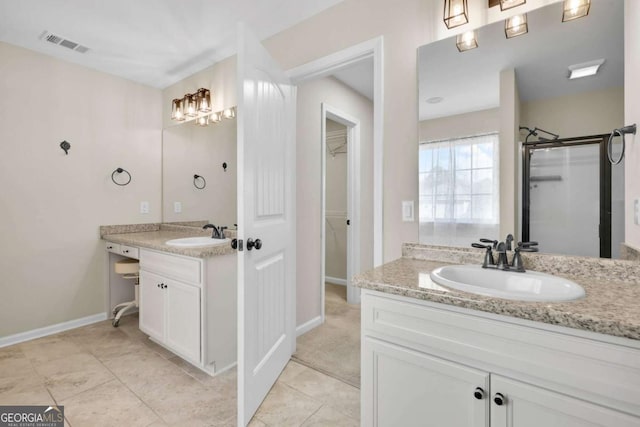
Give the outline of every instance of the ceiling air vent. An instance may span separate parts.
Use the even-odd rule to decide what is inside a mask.
[[[84,46],[60,36],[51,33],[47,31],[45,31],[41,34],[40,39],[75,51],[81,53],[86,53],[89,49],[88,47]]]

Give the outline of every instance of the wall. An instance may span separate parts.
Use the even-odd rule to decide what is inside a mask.
[[[640,27],[638,23],[640,19],[640,2],[633,0],[625,0],[625,92],[624,125],[640,124],[640,83],[637,77],[640,73]],[[634,135],[627,135],[626,154],[625,162],[628,167],[625,168],[625,243],[636,248],[640,248],[640,226],[634,222],[634,202],[640,198],[640,168],[636,167],[640,164],[640,133]]]
[[[168,222],[205,220],[218,226],[222,225],[234,228],[233,224],[237,222],[237,167],[236,163],[237,145],[237,123],[235,119],[224,119],[216,124],[212,123],[205,127],[189,123],[164,129],[162,145],[163,149],[162,179],[163,211],[163,221]],[[206,180],[206,186],[202,189],[195,188],[193,177],[196,173]],[[175,212],[174,202],[180,202],[183,210],[179,213]],[[204,183],[199,179],[196,183],[201,187]],[[227,163],[226,172],[222,166],[222,163]]]
[[[347,205],[348,167],[347,162],[348,156],[347,147],[337,148],[347,141],[347,127],[327,118],[326,123],[326,130],[328,138],[333,131],[340,135],[339,141],[328,139],[328,146],[326,158],[325,173],[326,192],[325,201],[326,216],[325,225],[326,229],[325,248],[325,273],[327,277],[347,280],[347,228],[346,221]],[[332,156],[329,149],[336,149],[337,152]]]
[[[373,267],[373,217],[371,211],[373,200],[373,173],[372,169],[373,145],[372,102],[333,78],[325,78],[307,82],[298,86],[297,109],[297,244],[299,249],[297,255],[297,288],[296,292],[297,306],[297,325],[301,325],[321,314],[320,297],[323,287],[320,268],[321,250],[320,230],[323,219],[321,212],[321,103],[325,102],[335,108],[360,120],[361,128],[361,222],[360,235],[361,270],[365,271]]]
[[[0,43],[0,111],[0,139],[3,143],[3,152],[0,158],[0,180],[3,184],[0,198],[1,222],[0,268],[2,279],[0,337],[105,312],[104,262],[105,250],[98,233],[99,225],[156,222],[160,221],[160,161],[161,98],[159,90],[48,57],[22,48]],[[111,172],[119,167],[127,169],[132,174],[132,183],[120,188],[111,182]],[[139,213],[140,201],[149,201],[151,213],[144,215]],[[58,146],[62,140],[70,141],[71,148],[67,156]]]
[[[521,235],[517,226],[518,222],[518,201],[517,192],[520,185],[517,174],[518,160],[516,156],[518,152],[516,144],[520,117],[520,104],[516,81],[515,69],[505,69],[500,74],[500,179],[500,239],[508,234]]]
[[[498,107],[493,109],[483,110],[451,116],[428,120],[419,121],[419,135],[420,141],[431,141],[476,135],[486,133],[497,132],[500,128],[500,111]]]

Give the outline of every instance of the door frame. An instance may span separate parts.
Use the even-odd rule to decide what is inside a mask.
[[[383,157],[384,81],[383,56],[384,50],[383,35],[369,40],[329,55],[288,70],[287,74],[293,83],[297,85],[315,79],[325,77],[365,59],[373,58],[374,76],[373,145],[373,268],[383,264],[383,216],[384,212],[383,197]],[[358,274],[359,270],[355,270],[353,274]],[[312,329],[308,326],[305,330]]]
[[[522,143],[522,241],[527,242],[530,238],[530,172],[532,151],[536,149],[555,148],[568,148],[573,146],[594,145],[599,145],[599,165],[600,177],[599,181],[600,199],[600,223],[599,227],[600,257],[611,258],[612,225],[612,219],[611,164],[608,159],[607,154],[608,134],[597,135],[567,138],[548,141],[535,141]]]
[[[351,304],[360,304],[360,290],[353,287],[351,278],[356,272],[360,272],[360,245],[355,243],[360,241],[360,173],[361,169],[360,164],[361,159],[360,150],[360,120],[326,103],[321,103],[321,172],[322,176],[321,183],[321,286],[321,323],[325,322],[325,308],[326,248],[326,162],[327,154],[326,131],[326,120],[330,119],[345,126],[347,130],[347,218],[349,222],[347,228],[347,270],[346,274],[347,302]]]

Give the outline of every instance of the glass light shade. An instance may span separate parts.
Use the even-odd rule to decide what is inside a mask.
[[[565,22],[580,18],[588,15],[590,7],[591,0],[564,0],[563,9],[563,13],[562,22]]]
[[[478,47],[478,45],[475,31],[469,31],[464,33],[457,35],[456,40],[456,46],[460,52],[464,52]]]
[[[521,5],[526,4],[526,0],[500,0],[500,7],[501,11],[507,10]]]
[[[448,29],[454,28],[461,25],[465,24],[469,22],[468,15],[468,11],[467,0],[445,0],[444,5],[444,13],[443,17],[444,23]]]
[[[199,116],[195,121],[198,126],[204,126],[202,127],[208,126],[209,122],[209,116]]]
[[[196,107],[197,111],[203,113],[207,113],[211,111],[211,102],[210,91],[205,88],[200,88],[197,92],[197,103]]]
[[[195,94],[186,94],[183,99],[183,111],[185,115],[191,117],[195,117],[197,114]]]
[[[513,16],[505,20],[505,34],[507,39],[519,36],[528,33],[527,15],[525,14]]]
[[[227,119],[231,119],[235,117],[236,115],[235,107],[231,107],[233,108],[224,109],[222,113],[222,116]]]
[[[221,112],[215,112],[210,115],[210,120],[212,123],[216,123],[221,121],[222,117]]]
[[[172,108],[171,119],[180,121],[185,120],[185,117],[183,109],[183,100],[181,99],[174,99],[172,102]]]

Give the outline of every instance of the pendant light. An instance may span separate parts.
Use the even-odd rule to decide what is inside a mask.
[[[457,35],[456,40],[456,46],[460,52],[463,52],[477,48],[478,46],[476,35],[476,31],[470,31]]]
[[[199,113],[207,113],[211,112],[211,98],[210,91],[205,88],[199,88],[196,94],[196,108]]]
[[[507,39],[519,36],[528,33],[527,15],[525,14],[513,16],[505,20],[505,34]]]
[[[445,0],[444,5],[444,15],[443,17],[444,23],[448,29],[454,28],[461,25],[465,24],[469,22],[468,15],[468,11],[467,0]]]
[[[500,0],[500,3],[499,1],[501,11],[507,10],[512,8],[526,4],[526,0]]]
[[[591,0],[564,0],[562,22],[565,22],[580,18],[588,15],[590,7]]]
[[[183,99],[183,112],[186,116],[191,117],[195,117],[197,114],[195,95],[196,94],[186,94]]]
[[[183,107],[183,99],[173,99],[172,104],[172,108],[171,119],[181,121],[185,120],[185,117]]]

